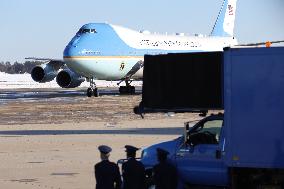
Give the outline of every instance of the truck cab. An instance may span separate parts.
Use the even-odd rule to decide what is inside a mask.
[[[156,148],[163,148],[170,152],[169,159],[176,167],[180,176],[182,183],[186,183],[192,185],[204,185],[227,186],[228,177],[228,170],[222,158],[222,151],[224,151],[224,146],[225,140],[222,134],[223,118],[223,114],[220,113],[211,115],[201,120],[191,127],[189,127],[189,122],[185,122],[185,134],[174,140],[153,145],[143,150],[141,160],[150,173],[151,169],[157,162],[155,158],[156,156]]]

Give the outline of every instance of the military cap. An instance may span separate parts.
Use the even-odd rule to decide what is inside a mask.
[[[98,149],[101,153],[106,154],[110,153],[112,151],[111,147],[110,147],[106,145],[100,145],[98,148]]]
[[[125,145],[126,151],[127,152],[136,152],[136,151],[140,149],[130,145]]]
[[[157,148],[156,150],[158,155],[165,156],[166,156],[170,153],[169,152],[161,148]]]

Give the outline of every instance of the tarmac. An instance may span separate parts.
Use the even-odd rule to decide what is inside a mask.
[[[17,188],[26,189],[88,189],[95,188],[95,181],[93,167],[96,163],[100,161],[97,147],[102,144],[110,145],[114,151],[111,154],[110,160],[115,162],[121,158],[125,158],[124,145],[128,144],[136,146],[140,148],[144,148],[153,144],[173,139],[179,136],[183,133],[183,122],[202,119],[196,114],[183,113],[179,114],[165,113],[146,114],[143,120],[140,115],[133,114],[133,107],[139,104],[141,100],[141,90],[135,95],[119,95],[117,88],[100,89],[101,96],[88,98],[85,94],[85,89],[74,90],[54,89],[9,89],[1,90],[0,97],[0,189],[13,189]]]

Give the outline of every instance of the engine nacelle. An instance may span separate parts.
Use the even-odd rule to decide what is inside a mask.
[[[41,64],[43,65],[36,66],[32,69],[31,74],[32,79],[37,82],[42,83],[48,82],[53,80],[56,76],[58,72],[52,65],[48,64]]]
[[[66,69],[59,72],[56,78],[56,81],[59,86],[63,88],[73,88],[77,87],[81,85],[81,83],[85,81],[85,78],[84,78],[76,73],[75,73],[69,69]]]

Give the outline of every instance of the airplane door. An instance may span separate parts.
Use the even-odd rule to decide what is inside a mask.
[[[216,136],[216,142],[210,141],[206,143],[206,140],[201,140],[199,144],[191,145],[187,143],[183,144],[179,148],[176,153],[176,162],[177,166],[181,179],[187,183],[194,184],[201,184],[205,185],[208,184],[212,185],[223,186],[227,185],[228,175],[227,169],[224,164],[221,154],[222,145],[218,137],[221,131],[222,120],[212,120],[205,123],[203,128],[196,133],[201,136],[205,133],[211,132]]]

